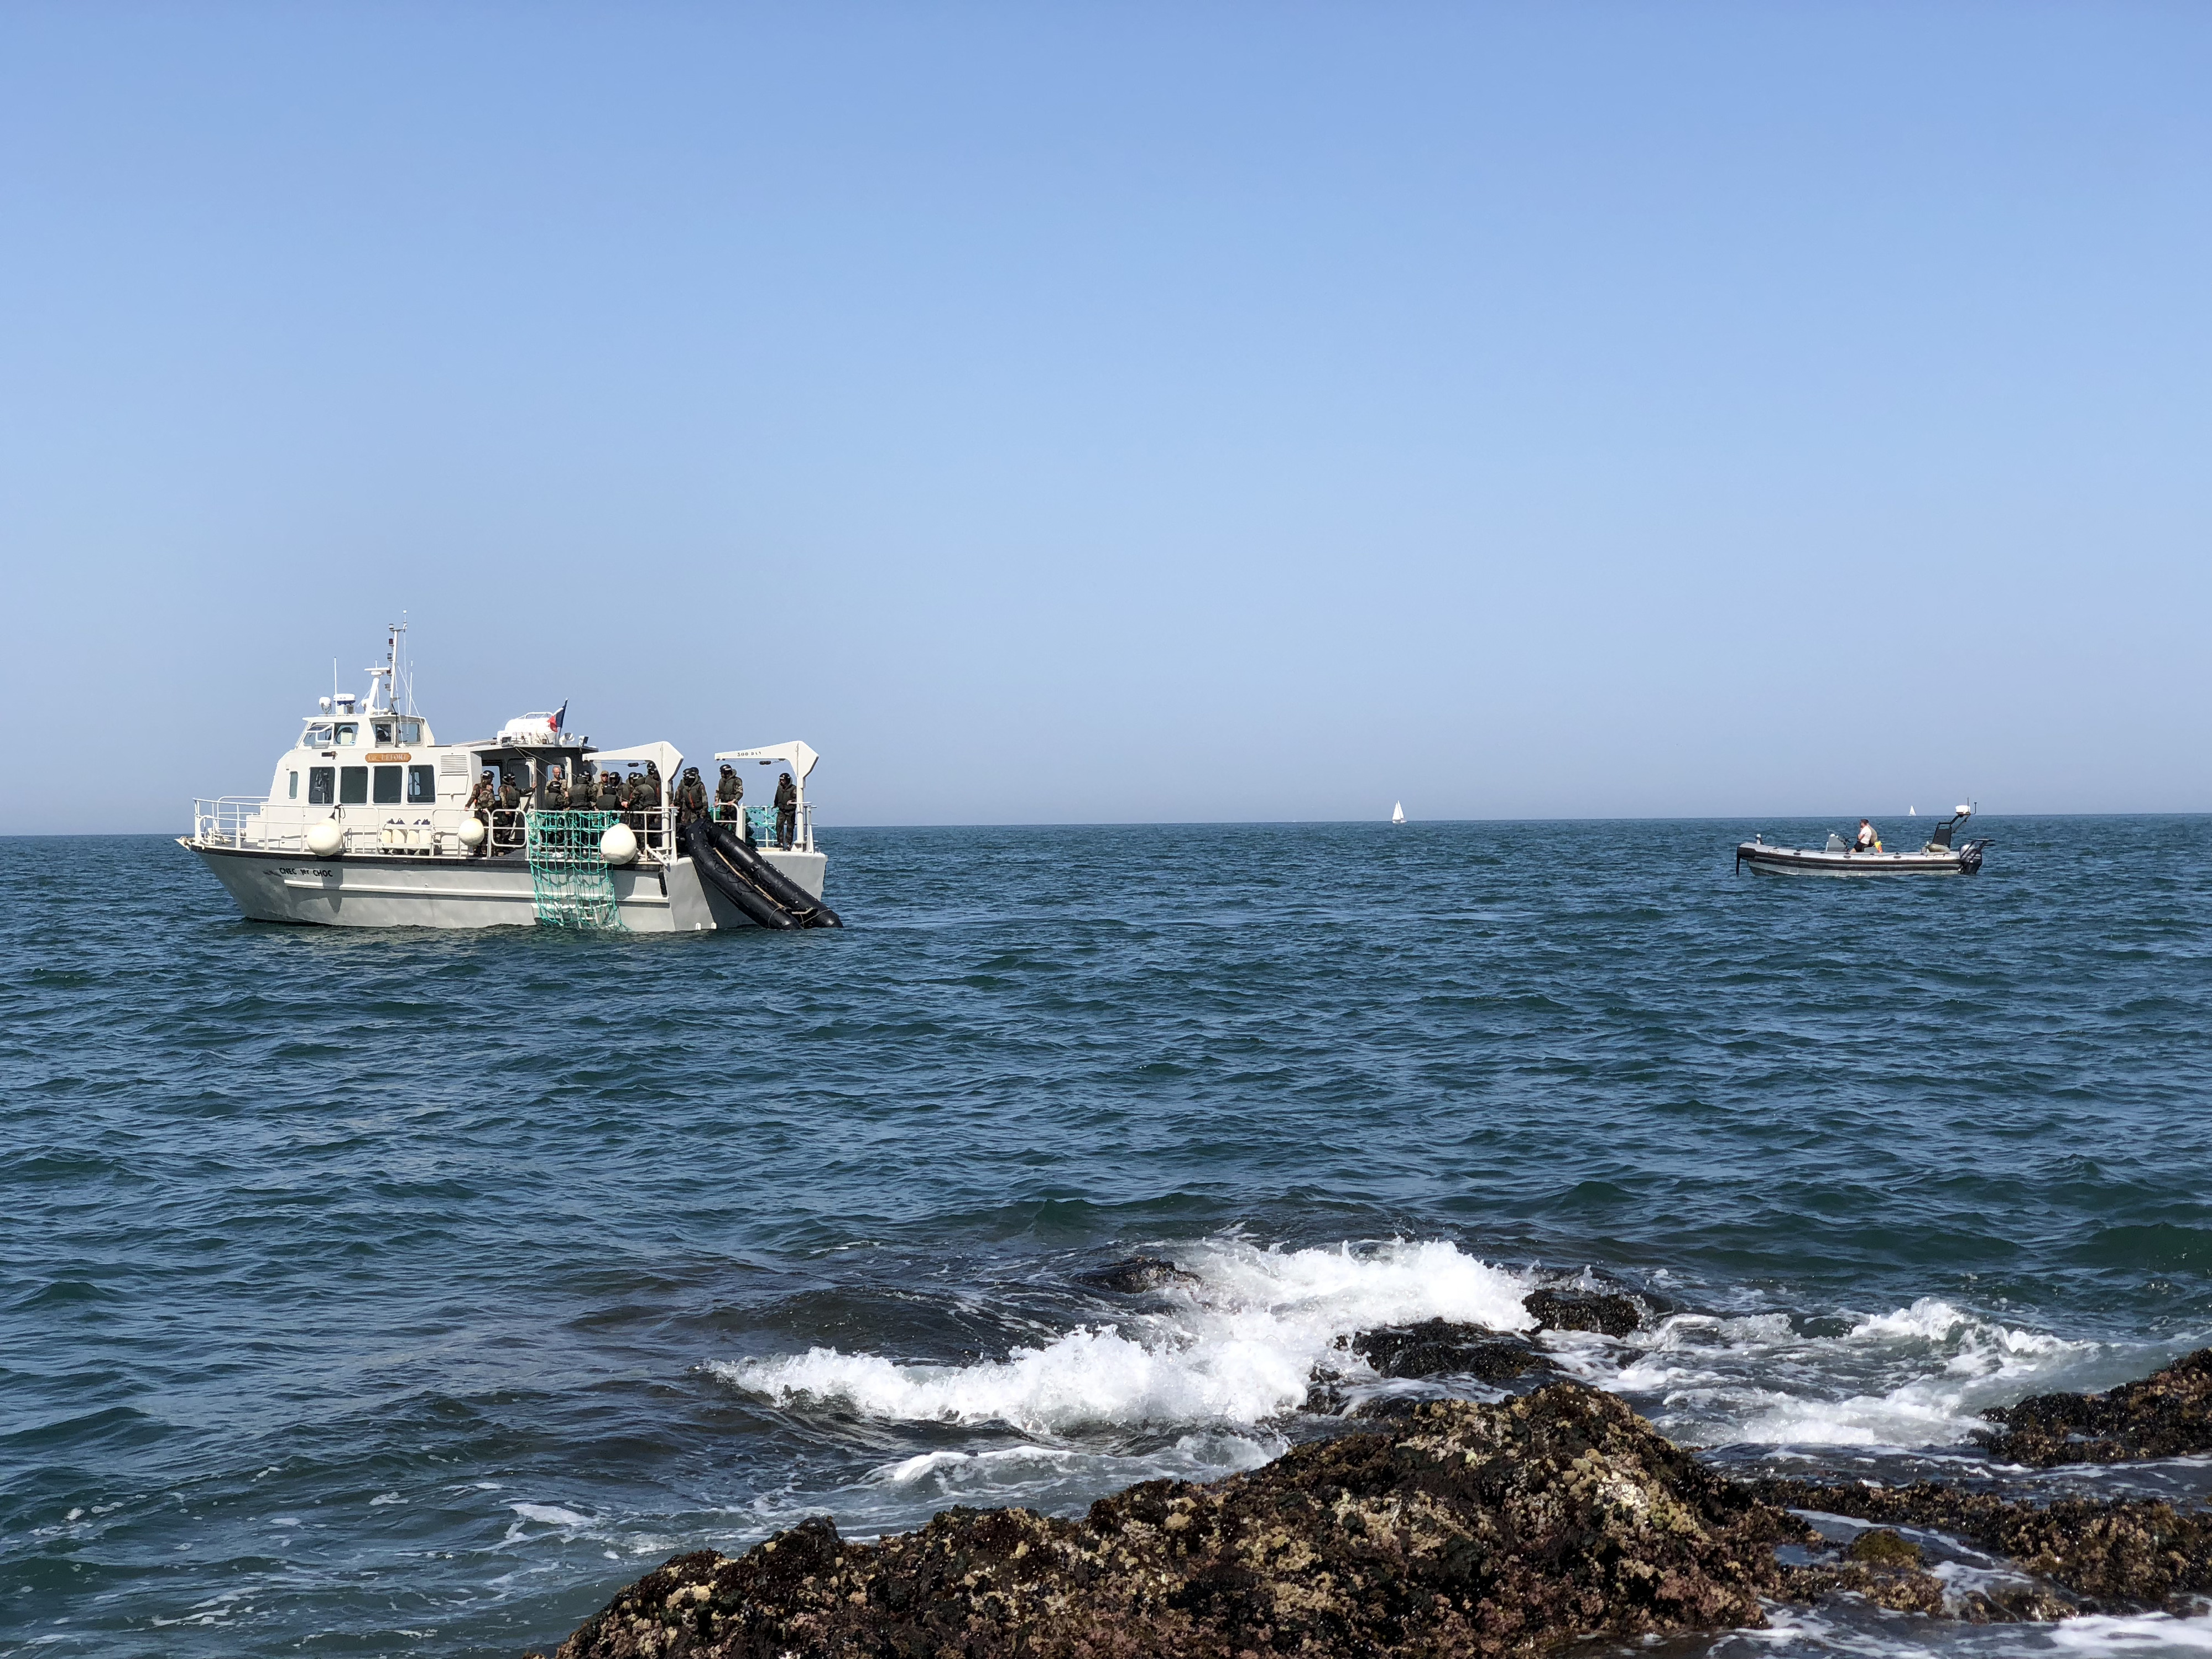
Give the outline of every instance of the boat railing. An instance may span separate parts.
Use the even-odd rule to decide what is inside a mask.
[[[672,811],[659,808],[632,809],[601,808],[595,805],[574,809],[580,811],[607,812],[630,829],[638,838],[641,852],[648,861],[669,862],[676,857],[675,816]],[[566,810],[528,805],[513,809],[494,808],[490,810],[489,848],[493,855],[504,855],[522,853],[527,845],[529,817],[541,812],[556,812]]]
[[[777,815],[773,805],[751,805],[744,808],[752,841],[756,848],[774,848],[781,846],[777,836]],[[803,802],[797,806],[791,850],[806,852],[815,851],[811,818],[813,804]]]
[[[271,812],[270,797],[200,798],[193,802],[193,841],[200,845],[258,851],[313,853],[307,838],[310,828],[326,820],[338,824],[343,838],[340,850],[345,854],[387,854],[457,857],[467,855],[458,833],[469,811],[456,805],[417,805],[411,810],[342,805],[309,808],[312,817],[287,811]]]
[[[269,797],[231,797],[195,799],[193,803],[193,840],[204,844],[240,848],[267,846],[265,812]]]
[[[341,827],[343,854],[457,857],[519,854],[526,848],[527,813],[537,808],[490,809],[488,849],[465,848],[459,833],[463,822],[477,815],[472,809],[450,805],[401,809],[337,805],[311,817],[288,811],[272,817],[270,798],[236,796],[194,799],[192,839],[197,844],[241,849],[308,853],[307,831],[326,817]],[[677,856],[675,813],[667,809],[647,809],[622,815],[637,834],[641,849],[652,861],[672,862]],[[741,807],[752,843],[765,849],[777,846],[773,806]],[[798,809],[793,844],[795,850],[814,851],[811,802]]]

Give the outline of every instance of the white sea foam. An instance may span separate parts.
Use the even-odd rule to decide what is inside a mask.
[[[533,1536],[528,1530],[529,1522],[553,1528],[565,1540],[581,1540],[616,1546],[623,1553],[634,1556],[666,1553],[675,1544],[666,1534],[643,1530],[612,1517],[588,1516],[561,1504],[511,1501],[506,1506],[516,1517],[508,1526],[501,1543],[511,1547]]]
[[[1079,1506],[1101,1492],[1158,1478],[1205,1480],[1260,1467],[1288,1449],[1282,1437],[1261,1431],[1200,1431],[1179,1437],[1172,1444],[1124,1453],[1029,1443],[970,1450],[942,1449],[921,1454],[880,1467],[842,1496],[836,1505],[841,1515],[890,1528],[909,1525],[950,1501],[987,1505],[1011,1501],[1050,1509]]]
[[[563,1506],[528,1503],[511,1503],[507,1507],[525,1519],[551,1526],[580,1529],[592,1528],[596,1524],[592,1519]]]
[[[2008,1326],[1932,1297],[1883,1314],[1858,1316],[1841,1335],[1806,1335],[1788,1315],[1771,1314],[1727,1319],[1696,1315],[1675,1316],[1630,1340],[1634,1354],[1608,1376],[1605,1361],[1562,1350],[1562,1363],[1593,1383],[1638,1395],[1658,1395],[1654,1418],[1670,1434],[1698,1443],[1914,1447],[1959,1443],[1985,1425],[1980,1411],[2030,1393],[2074,1385],[2072,1376],[2101,1346]]]
[[[1341,1338],[1379,1326],[1437,1317],[1521,1330],[1534,1323],[1520,1304],[1534,1279],[1480,1261],[1447,1242],[1401,1243],[1357,1251],[1346,1247],[1283,1252],[1226,1239],[1188,1254],[1182,1264],[1199,1278],[1196,1289],[1169,1294],[1169,1310],[1116,1327],[1081,1327],[1042,1346],[1017,1348],[1005,1359],[953,1366],[910,1364],[826,1347],[769,1361],[711,1362],[708,1370],[736,1387],[775,1399],[832,1400],[881,1419],[1010,1424],[1031,1432],[1054,1433],[1091,1425],[1255,1425],[1298,1407],[1317,1363],[1344,1358],[1334,1350]]]
[[[2135,1616],[2087,1616],[2065,1621],[2051,1628],[2051,1647],[2061,1652],[2140,1656],[2158,1654],[2212,1653],[2212,1619],[2199,1617],[2177,1619],[2160,1613]]]
[[[1487,1263],[1443,1240],[1291,1250],[1263,1249],[1232,1237],[1177,1253],[1196,1284],[1164,1293],[1154,1311],[967,1364],[929,1364],[823,1346],[777,1359],[709,1362],[709,1371],[741,1389],[781,1401],[830,1401],[883,1421],[1010,1425],[1041,1439],[1091,1428],[1249,1430],[1299,1408],[1318,1365],[1359,1376],[1364,1368],[1341,1346],[1355,1332],[1436,1317],[1525,1332],[1534,1323],[1521,1304],[1536,1277]],[[1585,1333],[1547,1333],[1540,1339],[1566,1374],[1634,1398],[1668,1433],[1692,1443],[1921,1447],[1960,1443],[1983,1424],[1982,1409],[2046,1389],[2081,1385],[2075,1375],[2100,1347],[2006,1324],[1931,1296],[1887,1312],[1854,1316],[1840,1334],[1811,1334],[1789,1312],[1674,1316],[1622,1342]],[[885,1480],[985,1480],[981,1467],[956,1474],[951,1461],[975,1454],[934,1452],[896,1466]]]

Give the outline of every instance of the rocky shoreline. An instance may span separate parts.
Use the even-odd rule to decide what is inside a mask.
[[[2212,1588],[2212,1512],[2136,1499],[2021,1502],[1956,1486],[1729,1480],[1667,1439],[1616,1396],[1564,1379],[1500,1402],[1389,1400],[1342,1436],[1296,1447],[1265,1468],[1209,1484],[1149,1481],[1096,1503],[1081,1520],[955,1507],[916,1530],[866,1545],[842,1540],[828,1519],[810,1520],[734,1559],[706,1550],[677,1557],[627,1588],[559,1647],[556,1659],[776,1659],[776,1656],[996,1656],[1322,1655],[1500,1656],[1541,1653],[1571,1639],[1763,1626],[1766,1604],[1857,1593],[1892,1609],[1989,1622],[2141,1610],[2200,1611]],[[2045,1395],[1992,1413],[1984,1444],[1994,1459],[2043,1467],[2212,1451],[2212,1348],[2104,1395]],[[1538,1350],[1512,1334],[1433,1322],[1360,1335],[1352,1348],[1382,1376],[1513,1376],[1553,1370]],[[1966,1543],[2015,1563],[2017,1573],[1962,1593],[1930,1570],[1921,1547],[1899,1529]],[[1640,1315],[1627,1297],[1545,1291],[1541,1324],[1618,1334]]]

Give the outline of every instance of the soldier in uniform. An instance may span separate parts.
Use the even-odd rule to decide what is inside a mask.
[[[715,817],[718,821],[734,822],[739,818],[744,790],[742,780],[730,763],[724,762],[715,792]]]
[[[497,796],[498,811],[495,817],[495,831],[494,840],[509,845],[519,844],[519,818],[522,798],[512,772],[504,774]]]
[[[618,770],[611,767],[599,772],[594,804],[596,810],[604,812],[619,812],[623,806],[621,777]]]
[[[642,803],[644,810],[644,828],[641,833],[642,838],[648,838],[660,827],[662,810],[665,798],[666,785],[658,771],[657,763],[648,760],[641,782],[646,796]]]
[[[488,768],[483,769],[481,779],[469,798],[466,809],[485,827],[486,836],[480,855],[488,854],[491,842],[492,814],[497,798],[495,770]]]
[[[562,770],[556,766],[550,770],[544,791],[544,805],[545,810],[554,811],[566,811],[568,806],[568,792]]]
[[[703,819],[708,816],[708,804],[707,792],[695,765],[687,768],[675,793],[674,802],[677,823],[680,826]]]
[[[776,845],[787,850],[793,847],[795,839],[798,797],[796,787],[788,771],[781,775],[774,797],[776,821]]]

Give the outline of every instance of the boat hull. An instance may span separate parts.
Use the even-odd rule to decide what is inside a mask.
[[[1736,867],[1762,873],[1864,878],[1909,876],[1957,876],[1975,873],[1978,860],[1971,866],[1960,852],[1923,853],[1833,853],[1818,849],[1784,848],[1753,842],[1739,844],[1736,852]]]
[[[538,925],[533,889],[526,860],[520,858],[458,859],[376,855],[318,859],[311,854],[214,847],[180,838],[179,844],[198,854],[250,920],[306,925],[466,929]],[[621,929],[638,933],[682,933],[755,927],[727,898],[700,878],[689,858],[611,870]],[[820,896],[827,863],[821,853],[763,849],[761,855],[811,896]]]

